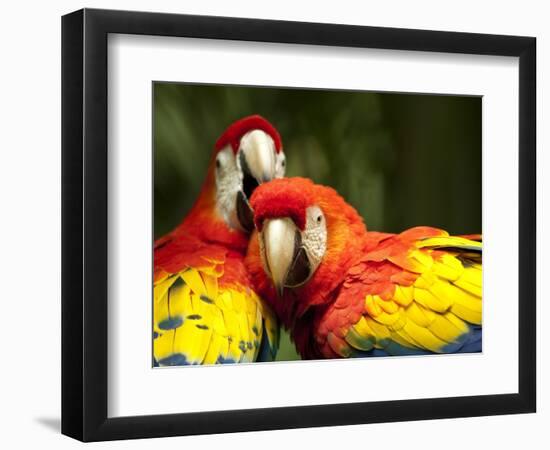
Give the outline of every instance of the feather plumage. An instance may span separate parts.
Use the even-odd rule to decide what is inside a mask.
[[[322,209],[327,221],[328,240],[326,252],[317,270],[305,285],[285,292],[282,298],[276,296],[261,264],[258,246],[252,243],[246,262],[259,293],[269,301],[286,327],[290,328],[298,349],[304,358],[320,358],[421,354],[481,351],[482,295],[481,235],[451,236],[445,231],[429,227],[416,227],[396,235],[368,231],[358,213],[332,189],[314,184],[308,180],[297,178],[272,182],[259,188],[251,200],[262,216],[254,219],[280,217],[281,210],[289,217],[288,210],[293,208],[291,218],[303,216],[301,208],[315,204]],[[272,210],[271,204],[279,205],[286,194],[294,200]]]
[[[154,293],[153,354],[155,366],[223,363],[236,362],[252,362],[259,358],[273,359],[277,350],[279,338],[278,322],[271,310],[254,291],[244,264],[244,259],[250,235],[234,227],[229,227],[217,204],[216,177],[216,155],[229,145],[236,155],[242,137],[251,130],[261,129],[272,138],[277,153],[282,153],[282,142],[277,130],[264,118],[254,115],[242,119],[229,126],[216,143],[207,174],[198,198],[189,213],[175,230],[157,240],[154,247]]]
[[[439,238],[417,238],[410,240],[403,234],[388,238],[392,243],[380,243],[385,247],[387,256],[384,260],[377,251],[372,255],[367,252],[348,272],[342,288],[338,293],[338,298],[352,294],[356,298],[343,303],[350,304],[363,298],[364,308],[360,320],[356,323],[348,323],[345,339],[353,349],[363,352],[372,352],[371,341],[379,351],[377,355],[395,355],[418,354],[418,352],[443,353],[481,350],[481,339],[475,338],[476,345],[472,345],[472,339],[479,334],[482,312],[481,290],[482,282],[481,264],[475,261],[464,263],[460,258],[462,251],[481,251],[481,243],[450,236]],[[343,357],[348,356],[350,350],[337,351],[328,338],[332,332],[330,328],[316,335],[316,343],[327,353],[328,347]],[[333,306],[327,309],[321,320],[330,324],[335,322],[331,317],[345,315],[347,310]],[[399,281],[405,278],[396,276],[403,272],[416,279],[409,287]],[[409,248],[405,255],[399,255],[391,249],[394,245],[402,249],[404,243]],[[373,273],[384,274],[393,281],[388,284],[379,283],[382,276],[373,277]]]
[[[202,261],[195,267],[184,264],[177,272],[168,274],[160,265],[164,258],[160,251],[156,256],[157,279],[154,288],[154,359],[161,366],[172,365],[215,364],[233,362],[252,362],[257,360],[264,335],[272,359],[276,353],[278,342],[278,328],[277,321],[270,309],[255,293],[251,287],[240,259],[234,255],[223,255],[223,251],[213,246],[201,247],[200,254],[196,251],[188,254],[193,262]],[[171,251],[168,247],[163,251]]]

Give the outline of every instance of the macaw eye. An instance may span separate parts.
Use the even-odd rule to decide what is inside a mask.
[[[217,159],[216,160],[216,168],[219,169],[220,169],[221,165],[221,162],[219,158]]]
[[[283,167],[285,167],[286,163],[285,160],[282,160],[281,165]]]
[[[319,225],[322,221],[322,217],[323,216],[319,215],[316,220]]]

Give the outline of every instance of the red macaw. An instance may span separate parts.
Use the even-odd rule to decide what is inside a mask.
[[[216,143],[202,189],[192,209],[175,230],[157,240],[154,245],[154,309],[153,342],[154,364],[163,366],[254,361],[258,359],[274,357],[278,344],[278,324],[274,315],[253,290],[244,266],[244,259],[253,222],[248,198],[259,184],[284,175],[285,158],[279,133],[268,121],[257,115],[240,119],[228,127]]]
[[[481,239],[480,235],[465,237],[451,236],[445,231],[428,227],[415,227],[399,234],[369,232],[360,216],[335,190],[302,178],[286,178],[261,185],[254,193],[251,200],[257,232],[251,241],[245,263],[259,295],[269,302],[285,327],[290,329],[292,337],[300,354],[307,359],[436,353],[476,352],[481,350],[482,293]]]

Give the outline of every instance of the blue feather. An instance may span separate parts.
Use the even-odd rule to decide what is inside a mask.
[[[261,342],[256,361],[259,362],[266,362],[274,360],[274,356],[271,349],[268,337],[266,332],[265,325],[262,332]]]

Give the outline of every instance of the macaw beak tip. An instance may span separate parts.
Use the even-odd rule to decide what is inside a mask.
[[[292,289],[304,285],[309,279],[313,272],[312,266],[306,250],[302,245],[302,238],[300,232],[294,223],[291,218],[278,218],[268,220],[263,226],[262,237],[264,246],[266,271],[269,275],[272,281],[278,295],[282,298],[284,287]]]
[[[276,292],[278,297],[281,298],[283,297],[284,291],[284,285],[277,285],[276,287],[275,285]]]
[[[279,297],[282,297],[287,278],[294,258],[296,240],[295,239],[296,227],[290,218],[274,218],[266,221],[263,225],[261,236],[264,246],[264,253],[266,272],[269,276],[276,291]]]

